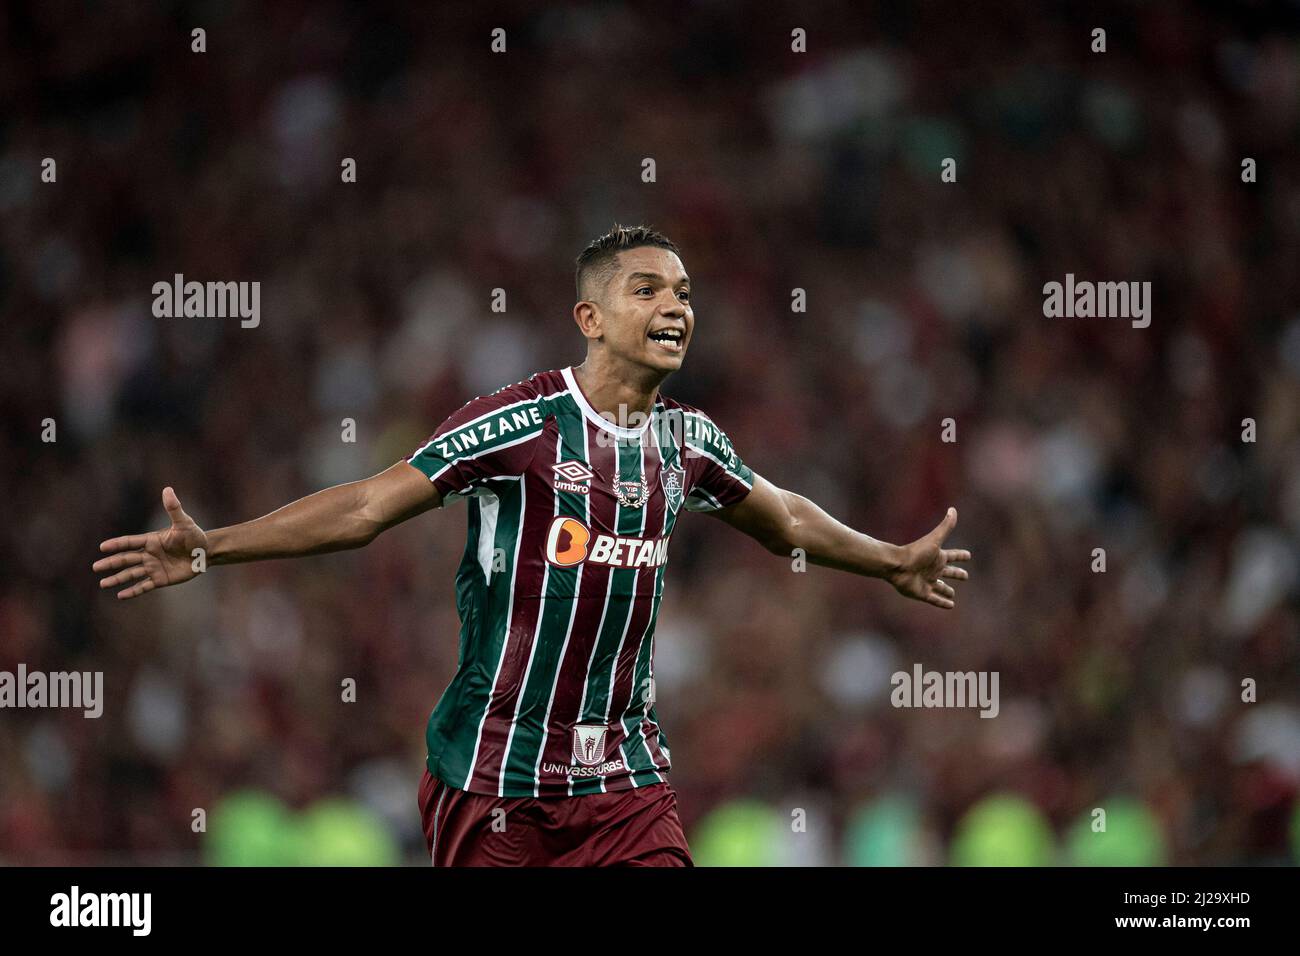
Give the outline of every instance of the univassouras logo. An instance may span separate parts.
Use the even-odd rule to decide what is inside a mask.
[[[577,778],[594,777],[604,776],[623,771],[625,767],[622,757],[593,766],[567,765],[549,762],[544,762],[541,766],[542,772],[548,774],[560,774]]]

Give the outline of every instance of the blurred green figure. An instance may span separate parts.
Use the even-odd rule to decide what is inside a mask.
[[[1053,834],[1049,825],[1036,807],[1022,798],[1006,794],[989,796],[968,810],[957,826],[951,849],[952,864],[960,866],[1047,866],[1054,862],[1055,851]]]
[[[901,795],[887,795],[863,805],[850,820],[846,833],[845,852],[845,863],[850,866],[915,866],[923,862],[921,853],[924,837],[921,815],[912,801]]]
[[[1102,802],[1099,808],[1105,811],[1105,831],[1094,831],[1094,825],[1099,826],[1101,818],[1088,810],[1070,829],[1066,838],[1066,855],[1071,864],[1081,866],[1159,866],[1165,863],[1166,846],[1159,824],[1147,807],[1138,801],[1127,797],[1113,797]]]
[[[760,867],[781,865],[785,835],[782,819],[772,809],[757,801],[739,800],[720,805],[708,814],[697,826],[690,840],[691,854],[697,866],[728,867]]]
[[[301,864],[311,866],[391,866],[399,863],[400,853],[392,835],[382,820],[363,806],[352,801],[336,798],[317,802],[307,810],[299,825]]]
[[[298,863],[297,833],[290,811],[276,798],[260,791],[246,790],[233,793],[221,798],[211,812],[204,842],[204,858],[209,865],[224,866],[290,866]]]
[[[330,797],[313,805],[296,817],[275,797],[256,791],[241,791],[222,798],[210,817],[205,845],[205,861],[215,866],[391,866],[400,862],[399,848],[383,821],[357,802]]]

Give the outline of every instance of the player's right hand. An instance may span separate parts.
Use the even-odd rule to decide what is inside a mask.
[[[162,491],[162,503],[171,521],[170,528],[143,534],[123,536],[102,541],[99,550],[108,555],[92,564],[92,568],[96,573],[117,572],[100,580],[101,589],[130,585],[117,593],[118,599],[124,600],[142,595],[154,589],[182,583],[195,577],[198,572],[195,568],[201,557],[206,561],[207,535],[182,508],[177,496],[170,486]],[[195,556],[195,549],[203,549],[203,556]]]

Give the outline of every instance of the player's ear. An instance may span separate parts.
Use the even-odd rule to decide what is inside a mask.
[[[583,335],[588,339],[599,339],[603,334],[603,321],[598,306],[593,302],[584,300],[575,304],[573,313],[575,321]]]

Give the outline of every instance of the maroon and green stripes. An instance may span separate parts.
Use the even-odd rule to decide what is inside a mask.
[[[570,372],[546,372],[460,409],[410,460],[449,498],[465,497],[469,506],[468,540],[457,577],[457,603],[462,623],[458,671],[430,718],[427,735],[430,772],[457,788],[503,796],[573,795],[641,786],[661,781],[670,764],[649,691],[653,684],[653,636],[667,563],[660,563],[681,509],[706,510],[740,501],[752,483],[752,475],[734,454],[727,439],[702,413],[661,397],[646,428],[636,431],[616,428],[595,415]],[[594,764],[574,754],[574,727],[603,727],[603,757]],[[689,450],[681,446],[682,431],[660,427],[668,413],[687,415]],[[625,485],[620,502],[615,480],[638,488],[643,478],[650,494],[638,504]],[[664,490],[665,464],[673,469],[674,508]],[[563,530],[547,550],[548,533],[558,524]]]

